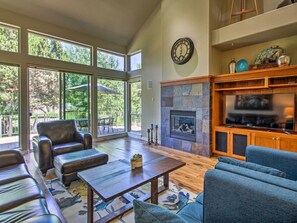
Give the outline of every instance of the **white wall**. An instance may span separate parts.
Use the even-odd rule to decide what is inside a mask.
[[[142,27],[128,48],[128,54],[138,50],[142,50],[142,68],[138,73],[142,78],[142,135],[146,137],[146,131],[152,123],[160,125],[160,104],[161,90],[160,82],[194,76],[205,75],[209,73],[209,23],[208,15],[209,1],[205,0],[163,0],[160,5]],[[191,60],[187,63],[183,65],[178,65],[174,64],[171,58],[171,48],[175,41],[182,37],[190,37],[194,43],[195,50]],[[147,87],[147,80],[153,80],[153,89],[148,91]]]
[[[163,81],[179,79],[181,78],[195,76],[206,75],[208,74],[209,54],[208,46],[209,46],[209,0],[179,0],[175,1],[169,0],[162,0],[162,35],[163,33],[162,46],[163,51],[162,60],[162,79]],[[190,61],[183,65],[177,65],[172,62],[171,55],[171,48],[175,41],[182,37],[187,37],[191,38],[194,44],[195,48],[193,55]]]

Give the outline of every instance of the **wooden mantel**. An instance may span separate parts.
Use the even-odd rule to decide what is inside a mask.
[[[161,87],[170,86],[183,85],[188,84],[199,83],[208,82],[212,82],[213,76],[211,75],[207,75],[209,76],[200,76],[185,78],[180,79],[176,80],[172,80],[166,81],[161,82]]]

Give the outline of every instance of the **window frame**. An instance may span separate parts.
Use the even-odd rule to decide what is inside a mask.
[[[0,49],[1,52],[5,52],[14,53],[18,54],[21,53],[21,28],[18,26],[2,22],[0,22],[0,26],[12,29],[17,30],[18,34],[17,43],[17,52],[12,51],[2,50]]]
[[[132,72],[140,70],[143,68],[142,63],[142,52],[143,51],[139,50],[137,51],[136,51],[128,55],[129,59],[128,61],[129,63],[129,72]],[[135,69],[132,70],[131,67],[132,62],[131,64],[131,58],[136,55],[139,54],[141,55],[141,58],[140,63],[141,61],[140,66],[142,67]]]
[[[31,56],[48,59],[51,60],[59,61],[69,63],[92,67],[94,65],[93,56],[93,46],[79,42],[56,36],[45,33],[39,32],[34,30],[28,29],[27,32],[27,39],[28,55]],[[42,37],[51,39],[67,43],[67,44],[71,44],[75,46],[87,48],[91,49],[90,50],[90,63],[88,64],[79,63],[68,61],[62,60],[40,56],[30,54],[29,50],[30,52],[29,36],[31,34],[37,35]]]
[[[126,60],[127,62],[127,55],[123,54],[118,52],[112,51],[98,47],[97,48],[96,53],[97,57],[95,58],[97,58],[96,65],[97,68],[110,70],[122,72],[125,72],[127,69]],[[114,55],[116,56],[123,57],[124,61],[123,62],[123,70],[119,70],[108,68],[104,68],[99,66],[98,61],[98,52],[100,52],[100,51],[107,54]]]

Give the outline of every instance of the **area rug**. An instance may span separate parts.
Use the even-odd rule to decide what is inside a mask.
[[[66,221],[70,223],[83,222],[87,222],[87,186],[82,181],[78,180],[71,183],[70,187],[66,188],[58,179],[53,179],[51,180],[46,180],[46,185],[59,206]],[[196,194],[182,188],[170,182],[168,190],[160,194],[159,195],[159,205],[173,212],[177,212],[181,208],[187,203],[195,200]],[[96,195],[94,195],[94,222],[105,216],[119,209],[129,202],[123,197],[119,197],[109,202],[104,202]],[[150,191],[150,183],[146,184],[137,189],[130,191],[129,194],[137,199]],[[134,223],[134,216],[133,209],[122,216],[111,222]],[[161,185],[163,181],[159,180],[159,184]]]

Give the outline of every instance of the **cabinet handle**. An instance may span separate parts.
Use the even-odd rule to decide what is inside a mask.
[[[278,136],[276,139],[277,140],[279,140]]]
[[[274,136],[272,139],[272,140],[276,140]]]

